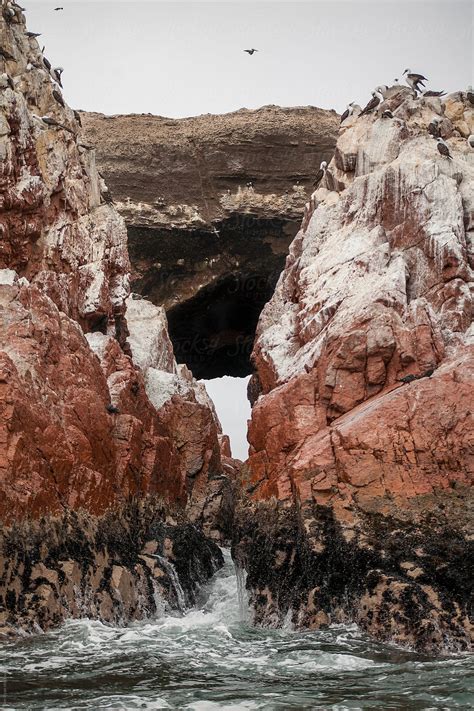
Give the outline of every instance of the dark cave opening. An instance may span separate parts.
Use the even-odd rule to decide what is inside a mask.
[[[192,298],[170,309],[167,313],[170,337],[173,343],[176,358],[179,363],[185,363],[191,370],[196,378],[205,380],[225,376],[244,377],[254,372],[250,357],[252,351],[256,327],[262,308],[272,295],[276,284],[277,275],[259,272],[241,272],[226,275],[202,289]]]
[[[133,270],[132,289],[165,308],[169,327],[169,332],[177,361],[186,364],[197,379],[209,380],[226,376],[245,377],[253,373],[251,358],[257,323],[263,307],[271,298],[280,274],[284,266],[289,246],[299,227],[299,220],[245,214],[233,214],[216,224],[212,229],[156,229],[143,226],[129,229],[129,247]]]

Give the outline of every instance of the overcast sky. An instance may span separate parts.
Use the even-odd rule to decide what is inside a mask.
[[[64,95],[71,107],[107,113],[150,113],[173,117],[228,112],[244,107],[255,108],[266,104],[311,105],[342,111],[348,101],[366,102],[376,84],[389,84],[408,67],[427,76],[433,89],[455,90],[473,83],[473,3],[468,0],[373,0],[285,2],[257,0],[203,2],[102,0],[20,0],[26,7],[29,30],[43,33],[39,40],[53,66],[64,66]],[[246,380],[219,379],[209,386],[225,431],[231,435],[234,455],[245,458],[247,449],[245,438],[248,405],[246,401]],[[260,51],[251,57],[242,49],[255,47]],[[56,5],[64,6],[64,11],[54,12]]]
[[[65,97],[73,107],[108,113],[151,113],[175,117],[226,112],[243,107],[256,108],[264,104],[311,105],[342,110],[349,101],[366,102],[374,85],[389,83],[407,67],[424,74],[431,80],[431,88],[453,90],[473,82],[473,3],[468,0],[404,0],[283,2],[260,0],[245,1],[182,2],[99,0],[21,0],[26,5],[29,29],[44,34],[40,39],[53,66],[64,66]],[[242,51],[253,46],[261,51],[250,57]],[[63,5],[64,11],[53,12],[56,5]]]

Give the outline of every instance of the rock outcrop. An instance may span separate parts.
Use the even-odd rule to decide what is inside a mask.
[[[0,228],[3,236],[0,257],[0,489],[0,630],[45,628],[69,615],[85,614],[111,621],[140,616],[153,608],[139,601],[145,587],[151,595],[153,575],[167,577],[163,598],[173,605],[170,576],[188,556],[196,568],[202,559],[202,578],[210,575],[222,559],[217,548],[192,521],[220,540],[225,534],[221,515],[234,491],[229,479],[237,467],[230,459],[224,470],[221,458],[221,430],[213,408],[191,374],[176,366],[162,312],[147,322],[149,343],[144,343],[138,322],[147,318],[147,302],[128,300],[130,276],[125,223],[110,203],[95,166],[94,152],[81,142],[76,114],[66,105],[43,60],[37,41],[26,36],[23,13],[16,7],[14,16],[1,16],[0,99]],[[143,567],[141,557],[153,542],[153,532],[161,521],[168,533],[156,543],[157,564]],[[184,535],[188,542],[173,559],[163,539]],[[87,600],[82,607],[73,597],[73,592]],[[119,601],[127,587],[127,603],[121,606]],[[104,588],[112,595],[104,603]]]
[[[295,625],[316,627],[336,621],[355,621],[375,637],[433,651],[471,648],[473,631],[469,608],[472,591],[472,490],[473,464],[472,391],[474,370],[472,319],[473,312],[474,156],[464,137],[474,130],[474,110],[462,93],[439,99],[413,99],[410,90],[392,88],[383,106],[395,112],[393,120],[374,114],[345,120],[324,182],[313,197],[316,208],[294,240],[276,291],[260,317],[253,357],[258,371],[251,391],[261,393],[253,407],[249,433],[251,452],[248,464],[247,497],[240,511],[234,554],[248,570],[248,583],[257,623],[275,625],[290,617]],[[426,128],[436,114],[453,158],[442,157]]]
[[[171,337],[178,362],[187,364],[196,377],[245,376],[252,371],[250,360],[256,326],[261,309],[270,298],[283,267],[289,245],[297,231],[315,172],[321,160],[329,160],[333,153],[338,123],[336,112],[309,107],[286,109],[268,105],[256,111],[242,110],[222,116],[207,115],[194,118],[175,120],[150,115],[108,116],[83,112],[84,139],[97,147],[97,160],[120,212],[127,222],[132,268],[132,289],[166,308]]]

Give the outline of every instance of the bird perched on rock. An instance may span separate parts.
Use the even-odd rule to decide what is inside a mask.
[[[474,91],[472,86],[470,85],[469,85],[466,92],[466,96],[469,103],[471,103],[471,105],[474,105]]]
[[[378,91],[372,91],[372,99],[370,100],[362,111],[359,116],[365,115],[375,110],[380,104],[384,100],[382,94]]]
[[[394,117],[392,111],[387,109],[382,112],[382,118],[387,118],[391,119]]]
[[[78,111],[77,110],[73,110],[74,117],[79,126],[82,127],[82,123],[80,115]]]
[[[57,102],[59,104],[63,107],[65,107],[65,103],[63,98],[61,94],[57,89],[53,89],[53,93],[52,91],[53,96]]]
[[[51,75],[54,80],[58,83],[61,88],[63,87],[61,79],[61,76],[64,70],[62,67],[56,67],[51,70]]]
[[[347,118],[353,114],[354,110],[354,102],[352,102],[347,105],[346,109],[341,116],[340,123],[342,124]]]
[[[470,148],[473,149],[474,149],[474,134],[470,134],[468,138],[467,137],[467,142]]]
[[[420,93],[423,98],[428,98],[433,97],[433,98],[437,97],[441,97],[446,95],[446,93],[443,89],[442,91],[427,90]]]
[[[44,124],[49,127],[61,128],[74,135],[74,132],[69,128],[55,119],[51,117],[47,116],[40,116],[33,114],[32,116]]]
[[[251,56],[256,52],[257,52],[260,50],[253,48],[252,49],[248,49],[242,50],[247,53]]]
[[[385,95],[387,92],[389,87],[386,85],[380,85],[375,88],[375,91],[379,92],[385,99]]]
[[[51,63],[49,61],[46,57],[43,57],[42,60],[44,65],[48,72],[50,72],[52,67]],[[44,47],[43,50],[44,52]]]
[[[34,38],[40,37],[41,35],[41,33],[29,32],[29,31],[25,33],[26,35],[29,39]]]
[[[115,204],[111,191],[107,188],[100,192],[101,197],[106,204]]]
[[[440,136],[440,128],[439,123],[440,125],[441,119],[438,117],[433,117],[431,121],[428,126],[428,133],[435,138],[439,138]]]
[[[416,92],[420,92],[424,86],[423,82],[428,81],[423,75],[416,73],[412,72],[410,68],[404,69],[403,75],[406,75],[406,81],[408,85]]]
[[[437,140],[437,147],[439,152],[442,156],[446,157],[451,160],[452,160],[452,156],[450,153],[448,145],[445,142],[441,137],[439,137],[435,140]]]
[[[107,412],[110,414],[119,414],[120,412],[119,408],[118,408],[112,404],[108,404],[106,407]]]
[[[434,372],[435,368],[428,368],[423,374],[418,377],[420,378],[431,377],[431,376]]]
[[[316,190],[317,189],[322,181],[326,174],[327,168],[327,162],[323,160],[320,164],[320,167],[318,172],[315,177],[315,179],[313,182],[313,186]]]
[[[10,53],[6,50],[4,48],[0,47],[0,57],[4,59],[6,61],[15,61],[15,57]]]
[[[4,84],[4,88],[8,87],[14,91],[15,87],[12,77],[6,72],[2,74],[1,73],[0,78]]]
[[[413,375],[414,374],[410,374],[398,379],[398,382],[407,383],[409,383],[417,379],[417,376]]]
[[[2,14],[4,18],[7,23],[11,23],[13,19],[14,19],[16,15],[15,11],[8,2],[7,5],[3,8],[2,13]]]

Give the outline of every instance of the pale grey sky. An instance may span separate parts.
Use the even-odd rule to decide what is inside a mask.
[[[242,107],[255,108],[265,104],[314,105],[341,111],[349,101],[366,102],[374,85],[389,83],[407,67],[424,74],[431,80],[431,88],[453,90],[473,82],[473,3],[469,0],[348,0],[316,0],[285,2],[261,0],[246,1],[182,2],[99,0],[24,0],[30,30],[44,33],[39,42],[46,45],[46,55],[54,65],[64,66],[65,97],[73,107],[109,113],[151,113],[175,117],[231,111]],[[250,57],[241,50],[254,46],[261,51]],[[57,4],[65,7],[63,12],[52,11]]]
[[[469,0],[363,0],[253,1],[180,2],[109,0],[20,0],[26,7],[29,30],[44,33],[39,40],[53,66],[64,66],[64,95],[71,107],[107,113],[150,113],[173,117],[229,112],[243,107],[254,108],[267,104],[312,105],[341,111],[349,101],[366,102],[376,84],[388,84],[408,67],[429,77],[431,88],[451,91],[473,83],[473,3]],[[209,387],[225,432],[231,435],[234,455],[245,459],[247,450],[245,438],[248,409],[245,380],[216,379]],[[253,46],[261,50],[251,57],[242,51]],[[57,4],[65,8],[60,12],[52,11]]]
[[[247,428],[247,421],[250,417],[251,410],[247,397],[247,388],[249,377],[243,378],[225,377],[204,381],[209,395],[214,403],[224,432],[230,436],[231,440],[232,456],[244,460],[248,457],[248,445],[246,436]]]

